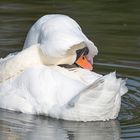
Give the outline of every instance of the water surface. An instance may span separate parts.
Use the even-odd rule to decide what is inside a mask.
[[[0,0],[0,57],[3,57],[12,52],[18,51],[22,49],[23,43],[28,30],[37,19],[43,15],[55,13],[66,14],[75,19],[81,26],[84,32],[95,44],[99,50],[99,54],[94,60],[94,70],[99,73],[104,74],[114,71],[116,71],[118,77],[128,78],[127,83],[129,90],[127,94],[123,96],[121,110],[117,121],[84,123],[80,122],[78,123],[52,119],[45,117],[33,116],[2,110],[0,110],[0,140],[27,139],[33,140],[38,139],[42,140],[46,139],[71,140],[81,140],[85,139],[88,140],[92,139],[99,140],[116,140],[121,139],[136,140],[140,139],[140,15],[139,0],[75,0],[68,1],[60,0],[26,0],[22,1],[18,0]]]

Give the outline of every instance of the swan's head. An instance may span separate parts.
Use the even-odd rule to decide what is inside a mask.
[[[93,59],[94,55],[98,54],[97,53],[97,50],[95,46],[94,47],[92,46],[88,46],[85,42],[81,42],[81,43],[73,45],[70,49],[71,50],[68,50],[66,54],[68,55],[66,56],[73,56],[73,59],[71,59],[71,64],[76,64],[76,65],[85,69],[87,69],[92,70],[93,68]]]

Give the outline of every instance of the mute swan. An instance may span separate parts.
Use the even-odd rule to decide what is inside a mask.
[[[96,47],[83,33],[79,25],[74,20],[67,16],[56,14],[54,15],[47,15],[42,17],[31,27],[24,44],[23,50],[16,54],[12,54],[0,60],[0,108],[31,114],[42,114],[56,118],[61,119],[77,121],[94,121],[114,119],[117,117],[120,109],[121,101],[121,96],[127,92],[127,88],[125,85],[125,81],[120,78],[118,80],[114,72],[104,76],[91,71],[93,63],[93,58],[98,52]],[[67,68],[59,66],[65,64],[72,65],[74,62],[82,68]]]

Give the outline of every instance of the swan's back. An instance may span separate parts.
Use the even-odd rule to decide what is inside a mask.
[[[93,56],[97,54],[97,49],[94,45],[94,43],[89,40],[83,33],[79,25],[73,19],[69,17],[64,15],[55,14],[53,15],[47,15],[42,17],[38,20],[36,22],[31,28],[28,34],[24,44],[24,49],[30,47],[30,46],[38,43],[41,44],[41,48],[44,53],[50,56],[57,57],[61,57],[65,55],[68,49],[69,50],[74,45],[83,42],[89,47],[91,55]]]

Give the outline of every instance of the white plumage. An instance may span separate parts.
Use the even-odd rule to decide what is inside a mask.
[[[115,73],[111,73],[107,75],[103,76],[94,72],[80,68],[75,68],[67,69],[56,65],[61,64],[71,64],[75,62],[76,56],[76,49],[80,49],[86,46],[89,48],[90,53],[88,54],[89,58],[93,57],[98,53],[97,49],[91,41],[84,35],[79,26],[76,22],[67,16],[61,15],[47,15],[39,19],[32,27],[28,34],[24,45],[24,49],[16,55],[10,55],[5,58],[0,60],[0,107],[6,109],[32,114],[42,114],[56,118],[68,120],[83,121],[87,121],[106,120],[113,119],[117,117],[120,109],[121,101],[121,96],[128,91],[125,85],[125,81],[116,78]]]

